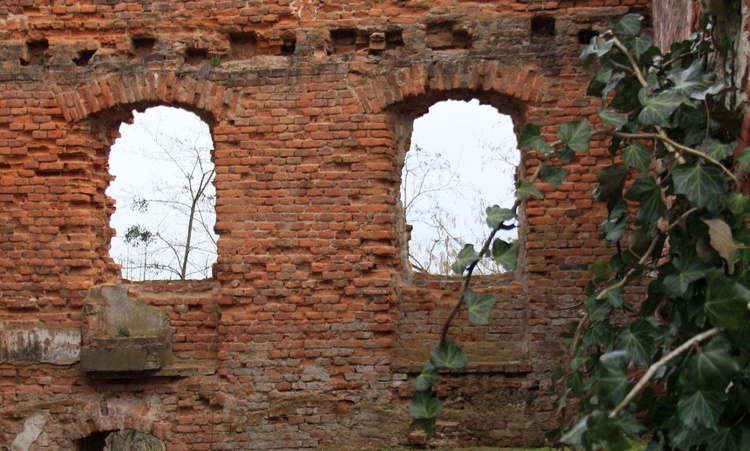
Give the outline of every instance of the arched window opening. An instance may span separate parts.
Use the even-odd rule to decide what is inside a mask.
[[[95,432],[89,436],[75,441],[79,451],[165,451],[166,447],[161,441],[152,435],[146,434],[133,430],[126,429],[118,431]]]
[[[410,230],[408,246],[409,263],[416,272],[445,275],[452,274],[451,266],[465,244],[473,244],[477,252],[491,231],[486,223],[486,208],[496,204],[505,209],[512,207],[515,199],[515,177],[520,158],[511,118],[489,105],[481,105],[477,99],[467,101],[448,100],[434,104],[424,116],[417,118],[414,122],[410,148],[406,155],[402,173],[401,197],[407,225]],[[482,274],[504,273],[504,266],[484,258],[476,272]],[[497,237],[513,246],[518,237],[517,229],[500,232]]]
[[[120,136],[112,146],[109,157],[110,173],[115,176],[107,190],[107,195],[115,200],[117,209],[110,219],[110,225],[117,231],[111,242],[111,257],[122,266],[122,277],[132,281],[201,279],[211,277],[212,267],[217,257],[217,236],[214,231],[216,217],[215,210],[214,165],[211,159],[213,144],[209,126],[196,115],[181,109],[161,106],[147,109],[143,112],[134,111],[132,124],[123,123],[120,128]]]

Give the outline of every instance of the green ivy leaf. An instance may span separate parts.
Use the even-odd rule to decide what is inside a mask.
[[[566,164],[572,161],[575,157],[575,151],[566,146],[554,150],[556,156],[561,163]]]
[[[627,14],[613,23],[613,30],[619,37],[635,37],[640,33],[643,17],[637,14]]]
[[[617,341],[617,349],[624,349],[627,353],[631,361],[638,367],[646,367],[651,361],[651,354],[654,349],[656,335],[657,331],[651,319],[638,319],[622,332]]]
[[[458,254],[457,256],[457,260],[452,264],[451,268],[455,275],[459,275],[463,274],[466,269],[471,265],[480,259],[479,255],[475,250],[473,244],[466,244]]]
[[[702,208],[706,208],[710,211],[714,211],[718,208],[719,203],[725,192],[725,185],[722,170],[714,165],[696,165],[684,164],[675,167],[672,174],[676,193],[683,195],[697,207]]]
[[[642,176],[635,180],[630,188],[624,196],[626,199],[639,202],[639,207],[637,219],[650,225],[666,214],[666,207],[662,197],[661,190],[653,178],[649,176]]]
[[[589,268],[589,272],[591,276],[592,281],[598,285],[607,282],[611,276],[612,272],[612,268],[609,264],[602,260],[596,260]]]
[[[700,390],[718,390],[725,391],[731,379],[739,372],[740,368],[736,358],[732,357],[729,353],[730,348],[729,343],[724,336],[719,335],[715,337],[697,353],[693,354],[688,362],[684,373],[685,377],[686,383]]]
[[[612,308],[610,303],[604,300],[597,300],[595,296],[589,296],[585,302],[586,311],[591,319],[595,321],[603,321],[611,311]]]
[[[608,241],[613,242],[619,241],[623,237],[626,230],[627,225],[628,215],[623,215],[611,220],[606,220],[601,224],[602,230],[602,238]]]
[[[724,398],[720,392],[696,391],[680,397],[677,404],[677,413],[680,420],[684,425],[691,428],[701,426],[711,429],[715,429],[723,408],[722,403]]]
[[[627,169],[621,165],[610,165],[601,169],[597,175],[599,184],[596,190],[595,197],[595,201],[606,201],[608,205],[608,210],[612,211],[622,197],[624,188],[628,173]]]
[[[486,325],[489,321],[489,312],[496,301],[496,297],[486,294],[478,294],[470,290],[466,290],[464,296],[469,314],[469,319],[472,324],[479,325]]]
[[[601,57],[607,54],[613,47],[614,41],[610,39],[609,40],[605,39],[600,36],[596,36],[591,40],[590,44],[585,47],[581,53],[580,58],[583,62],[584,69],[588,69],[595,58],[596,57]]]
[[[607,415],[599,415],[591,415],[587,422],[587,428],[582,438],[582,445],[584,449],[591,450],[624,451],[631,450],[633,445],[623,436],[622,423],[622,418],[610,419]]]
[[[567,175],[567,171],[563,168],[559,167],[554,167],[545,165],[541,168],[540,173],[540,178],[544,181],[555,187],[560,187],[564,181]]]
[[[424,419],[436,418],[441,411],[442,403],[437,398],[433,397],[429,391],[417,391],[411,401],[410,410],[411,417],[417,420]]]
[[[612,126],[616,130],[621,129],[624,125],[628,123],[628,115],[624,113],[617,112],[616,110],[610,109],[601,109],[598,114],[601,120],[603,125]]]
[[[547,154],[553,151],[552,147],[541,138],[541,129],[539,125],[529,122],[523,130],[519,138],[518,143],[519,148],[524,151],[535,150],[539,152]]]
[[[719,426],[715,432],[711,433],[709,431],[710,436],[706,438],[708,443],[707,451],[734,451],[740,449],[748,449],[747,447],[743,448],[738,435],[734,433],[734,428],[723,426]]]
[[[723,143],[708,137],[699,148],[704,153],[718,161],[720,161],[728,157],[732,156],[737,145],[736,142],[727,143]]]
[[[486,220],[487,225],[493,230],[501,226],[505,222],[510,220],[515,219],[515,213],[511,210],[506,208],[502,208],[497,205],[486,208],[487,219]]]
[[[688,99],[686,96],[673,92],[663,92],[656,95],[648,95],[646,88],[640,92],[645,94],[639,94],[639,98],[643,107],[638,116],[639,122],[645,126],[653,125],[658,126],[668,126],[671,114],[684,102]]]
[[[518,242],[514,241],[510,243],[498,238],[493,241],[492,250],[492,256],[496,263],[500,264],[506,271],[513,271],[516,269],[517,265],[519,246]]]
[[[697,57],[688,68],[678,67],[672,70],[667,74],[667,78],[675,85],[669,90],[678,94],[688,96],[695,99],[703,100],[707,92],[712,85],[710,81],[705,80],[703,69],[703,60]]]
[[[527,180],[520,180],[517,186],[516,195],[518,200],[523,200],[530,195],[538,199],[542,199],[543,197],[542,193],[532,184]]]
[[[429,390],[434,382],[439,379],[440,376],[436,367],[429,362],[424,365],[420,374],[415,381],[415,391],[424,391]]]
[[[745,195],[738,193],[731,193],[728,197],[724,199],[724,204],[727,209],[733,214],[738,215],[742,215],[747,214],[750,210],[750,196]]]
[[[746,147],[737,158],[737,162],[744,163],[750,163],[750,147]]]
[[[706,315],[714,326],[723,327],[729,330],[735,330],[739,328],[741,324],[745,319],[748,309],[748,300],[750,295],[750,291],[743,286],[735,282],[728,280],[720,270],[713,270],[706,275],[707,282],[706,299],[704,307]]]
[[[653,45],[653,40],[650,36],[644,35],[642,36],[638,36],[631,40],[626,41],[627,48],[638,57],[638,58],[649,50]]]
[[[456,344],[454,340],[450,338],[442,342],[441,342],[439,346],[430,353],[430,363],[439,369],[442,368],[447,368],[456,369],[465,367],[468,360],[467,356]]]
[[[643,175],[647,174],[651,161],[651,156],[648,148],[639,142],[636,142],[625,148],[622,153],[622,160],[626,167],[631,167],[636,169]]]
[[[578,152],[588,150],[591,137],[590,127],[588,121],[584,119],[584,120],[572,122],[568,122],[561,125],[558,134],[562,142],[571,149]]]
[[[687,251],[681,255],[674,256],[672,260],[672,264],[678,272],[675,274],[669,275],[663,280],[664,293],[671,298],[678,298],[683,296],[686,292],[690,284],[705,277],[710,268],[704,265],[704,263],[699,259],[694,251]]]
[[[605,408],[610,409],[619,404],[626,395],[628,391],[628,367],[629,359],[627,353],[623,351],[614,351],[601,356],[600,360],[603,364],[597,368],[597,379],[599,386],[596,392],[598,396],[600,405]]]

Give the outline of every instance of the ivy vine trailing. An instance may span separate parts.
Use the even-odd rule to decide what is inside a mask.
[[[468,357],[447,334],[457,313],[466,306],[472,323],[485,325],[495,298],[471,291],[472,271],[481,257],[491,257],[510,269],[515,266],[516,245],[494,238],[499,230],[513,227],[519,206],[529,197],[543,197],[533,184],[540,179],[558,187],[567,176],[563,166],[588,149],[592,137],[606,138],[612,161],[599,169],[596,200],[606,204],[607,216],[601,227],[601,238],[613,251],[611,257],[591,264],[583,317],[570,328],[570,358],[554,376],[564,385],[561,410],[571,394],[581,412],[561,439],[562,443],[592,449],[630,449],[629,437],[646,434],[651,441],[647,449],[696,449],[719,450],[750,449],[750,240],[750,197],[740,192],[741,182],[735,171],[750,162],[750,149],[738,150],[740,114],[728,99],[735,98],[730,82],[709,69],[709,61],[714,61],[714,40],[709,31],[695,34],[691,40],[674,44],[663,54],[641,30],[642,17],[630,13],[614,23],[611,30],[593,39],[581,54],[586,69],[597,61],[597,70],[589,87],[589,94],[601,97],[603,103],[595,130],[586,119],[560,125],[557,142],[545,142],[537,125],[529,124],[520,136],[519,147],[542,161],[529,178],[519,182],[516,201],[512,209],[488,208],[487,222],[492,231],[479,252],[467,244],[452,269],[465,277],[458,303],[443,327],[440,343],[416,380],[410,415],[431,433],[442,404],[431,392],[442,368],[464,368]],[[731,6],[739,11],[739,1],[727,0]]]

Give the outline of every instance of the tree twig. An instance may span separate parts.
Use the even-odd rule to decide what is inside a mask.
[[[714,327],[693,337],[675,349],[658,361],[651,365],[638,382],[625,397],[622,402],[615,407],[608,415],[609,418],[614,418],[640,393],[659,368],[663,366],[671,360],[694,345],[723,331],[722,327]]]

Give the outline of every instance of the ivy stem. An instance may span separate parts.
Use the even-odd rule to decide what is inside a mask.
[[[637,62],[628,50],[617,37],[613,36],[612,39],[614,44],[628,59],[632,67],[637,78],[643,87],[647,87],[649,86]]]
[[[706,339],[716,335],[722,332],[724,328],[718,327],[714,327],[693,337],[650,366],[646,372],[626,396],[621,403],[616,406],[608,415],[610,419],[615,418],[645,387],[656,372],[660,368],[674,358],[695,345]]]
[[[465,292],[469,289],[474,269],[479,264],[479,259],[467,267],[467,272],[464,278],[459,298],[456,304],[443,325],[441,335],[440,344],[444,343],[447,338],[448,332],[453,320],[459,312],[465,301]],[[489,251],[492,241],[499,230],[503,229],[504,224],[502,223],[493,229],[478,253],[480,259]],[[550,155],[544,155],[540,157],[540,162],[531,176],[527,181],[533,184],[539,177],[541,170],[548,159]],[[518,209],[526,200],[528,196],[521,199],[517,197],[511,209],[515,217]]]

